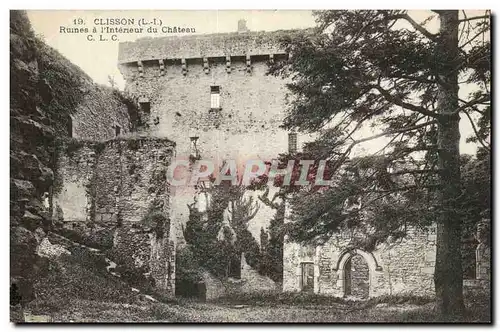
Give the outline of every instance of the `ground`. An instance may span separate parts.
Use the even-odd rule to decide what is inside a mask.
[[[42,277],[35,285],[36,299],[21,306],[11,306],[11,321],[18,322],[38,321],[65,322],[268,322],[437,322],[444,321],[434,311],[434,299],[412,295],[384,296],[366,300],[346,299],[308,293],[292,293],[273,291],[234,294],[205,303],[187,299],[169,297],[157,290],[130,284],[130,280],[110,272],[109,265],[102,253],[80,245],[69,245],[67,240],[67,252],[47,258],[47,268]],[[471,294],[466,295],[467,315],[456,320],[468,322],[490,322],[489,294]]]
[[[253,304],[235,304],[230,301],[222,300],[210,303],[202,303],[186,300],[177,300],[166,303],[156,301],[140,296],[137,301],[130,303],[122,303],[75,299],[68,300],[61,306],[45,302],[32,305],[29,313],[35,318],[45,319],[49,317],[52,322],[209,322],[342,322],[350,323],[361,322],[444,322],[434,312],[434,303],[426,301],[403,298],[387,298],[381,301],[374,300],[357,302],[352,301],[335,303],[333,299],[326,304],[313,304],[297,303],[293,304],[271,303],[267,300],[261,303],[250,301],[239,301]],[[459,320],[471,322],[489,322],[487,307],[473,306],[469,305],[468,317]]]

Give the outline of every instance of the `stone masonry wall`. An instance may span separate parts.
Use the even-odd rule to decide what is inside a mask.
[[[369,297],[398,294],[431,295],[435,293],[433,278],[435,262],[436,237],[434,228],[427,231],[413,229],[408,231],[408,235],[405,239],[393,243],[380,245],[372,252],[366,252],[362,250],[349,247],[349,237],[339,235],[334,237],[325,244],[308,250],[296,243],[285,243],[284,256],[284,291],[300,291],[301,263],[306,262],[311,262],[315,263],[314,278],[314,293],[327,294],[341,297],[345,296],[345,266],[352,256],[361,255],[369,266]]]
[[[97,140],[108,140],[116,137],[115,127],[119,126],[121,135],[131,132],[134,128],[134,113],[137,112],[134,105],[127,103],[120,93],[108,87],[93,84],[87,85],[81,88],[83,97],[75,112],[71,115],[72,123],[72,137],[80,139]]]
[[[156,287],[173,295],[175,282],[175,255],[174,236],[170,236],[173,228],[170,222],[169,196],[170,192],[166,180],[166,171],[174,154],[175,144],[167,139],[138,137],[126,139],[121,138],[100,143],[74,140],[62,144],[58,151],[58,159],[56,171],[56,183],[52,205],[54,218],[61,224],[68,237],[77,237],[79,242],[106,250],[113,261],[125,266],[132,266],[145,277],[151,279]],[[167,219],[163,232],[158,232],[155,225],[146,218],[150,211],[160,211]]]
[[[62,137],[76,136],[82,138],[103,140],[115,137],[114,123],[120,124],[122,134],[131,130],[135,114],[133,105],[111,89],[95,84],[89,76],[37,36],[32,29],[26,12],[10,10],[10,197],[10,264],[11,286],[22,294],[13,296],[24,304],[34,299],[33,285],[39,281],[46,260],[38,255],[37,250],[53,225],[47,206],[47,193],[51,192],[54,182],[56,140]],[[63,200],[73,200],[82,199],[83,207],[67,207],[67,216],[72,219],[85,217],[85,198],[70,195],[85,192],[84,181],[75,180]],[[77,167],[82,167],[82,173],[75,173],[75,177],[84,176],[88,169],[86,161],[82,161]]]
[[[297,33],[293,29],[288,31],[233,33],[224,33],[204,35],[192,35],[157,38],[143,38],[133,42],[119,43],[119,63],[125,63],[149,60],[212,57],[223,57],[227,55],[238,56],[244,56],[248,54],[255,55],[263,55],[284,53],[284,50],[279,46],[278,39],[286,34]]]
[[[122,64],[120,68],[126,80],[126,91],[139,101],[148,101],[150,105],[150,114],[142,114],[143,131],[155,137],[168,137],[177,143],[177,159],[188,159],[192,149],[191,137],[198,137],[197,146],[200,157],[213,161],[217,171],[225,159],[236,159],[240,167],[248,159],[271,159],[288,150],[288,132],[280,128],[285,113],[286,103],[286,82],[280,78],[266,75],[268,58],[252,58],[251,71],[247,72],[245,58],[233,57],[231,61],[231,73],[226,72],[226,63],[209,58],[209,70],[207,74],[201,62],[192,61],[187,63],[187,74],[183,76],[181,63],[166,63],[163,76],[157,62],[143,62],[142,76],[136,63]],[[193,187],[174,187],[172,191],[172,217],[178,225],[185,224],[188,218],[189,212],[187,205],[193,202]],[[266,227],[276,211],[262,204],[259,212],[249,225],[249,229],[258,241],[261,227]],[[220,86],[220,110],[212,110],[210,101],[212,85]]]

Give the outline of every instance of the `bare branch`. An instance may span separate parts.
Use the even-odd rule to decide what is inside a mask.
[[[401,150],[402,152],[407,153],[415,152],[420,151],[430,151],[437,150],[437,145],[428,145],[424,146],[419,146],[411,147],[407,147]]]
[[[278,209],[279,205],[270,200],[268,196],[269,192],[269,187],[266,187],[265,191],[262,195],[258,195],[259,200],[260,200],[266,205],[274,209]],[[273,199],[274,201],[274,198]]]
[[[483,15],[481,16],[476,16],[468,18],[462,19],[461,19],[457,22],[461,22],[460,23],[474,20],[490,18],[492,17],[489,15]]]
[[[407,191],[415,189],[437,189],[441,187],[439,184],[430,184],[428,185],[423,185],[425,186],[419,185],[414,185],[395,188],[387,190],[373,190],[367,191],[364,193],[392,193],[396,192]]]
[[[427,122],[410,127],[406,128],[403,128],[375,135],[358,140],[357,140],[352,144],[357,144],[371,140],[385,136],[401,133],[402,133],[414,130],[428,126],[437,123],[437,121],[431,121]]]
[[[423,77],[419,77],[404,75],[389,75],[388,78],[405,79],[407,80],[425,84],[433,84],[437,83],[436,81],[428,79],[429,78]]]
[[[336,162],[332,168],[332,171],[335,172],[342,164],[355,146],[358,144],[375,139],[385,136],[403,133],[422,128],[437,123],[437,121],[431,121],[416,125],[411,127],[403,128],[396,130],[390,131],[375,135],[367,137],[362,139],[356,140],[352,143],[350,145],[344,152]]]
[[[469,112],[463,111],[463,113],[465,113],[468,118],[470,122],[477,139],[479,142],[485,149],[490,150],[490,147],[488,143],[488,147],[483,141],[481,138],[477,129],[472,118],[471,117],[468,113]]]
[[[252,213],[245,218],[243,220],[243,224],[246,224],[255,217],[258,212],[260,208],[260,205],[256,204]]]
[[[477,105],[470,105],[467,107],[469,107],[473,110],[481,114],[484,114],[484,111],[480,110],[475,106]],[[468,102],[460,98],[458,98],[459,101],[465,104],[469,103]]]
[[[428,38],[433,41],[435,41],[437,37],[437,35],[431,33],[421,25],[419,24],[415,21],[406,13],[407,14],[403,14],[401,18],[402,18],[412,25],[416,30]]]
[[[466,55],[468,54],[463,50],[464,47],[475,40],[479,35],[483,34],[489,30],[491,28],[488,26],[482,29],[477,33],[473,37],[463,44],[459,46],[460,51]]]
[[[454,113],[456,114],[470,107],[472,107],[476,105],[477,104],[485,103],[490,101],[490,96],[488,95],[484,95],[480,97],[479,97],[468,102],[465,102],[465,104],[459,107]],[[459,100],[462,101],[463,103],[463,100]]]
[[[437,34],[434,34],[430,32],[421,25],[414,20],[406,13],[398,13],[400,14],[389,15],[385,15],[385,17],[383,21],[394,20],[402,19],[406,21],[416,30],[426,37],[433,41],[435,41],[437,37]]]
[[[436,113],[430,111],[420,106],[417,106],[403,101],[398,97],[393,95],[379,85],[371,85],[371,87],[376,89],[377,90],[383,95],[385,99],[394,104],[409,110],[431,117],[436,118],[438,117]]]

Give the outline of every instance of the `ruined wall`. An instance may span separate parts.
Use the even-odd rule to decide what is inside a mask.
[[[225,159],[236,159],[240,166],[248,159],[271,159],[286,151],[288,146],[288,133],[279,127],[283,120],[286,104],[286,82],[280,78],[266,75],[269,61],[280,61],[286,56],[273,43],[276,36],[261,40],[267,33],[257,34],[191,36],[139,41],[120,45],[120,69],[126,80],[126,91],[140,102],[150,102],[149,114],[142,113],[143,131],[158,137],[169,137],[177,143],[177,159],[188,159],[193,150],[190,137],[198,137],[196,145],[200,156],[221,166]],[[184,225],[189,215],[187,204],[192,203],[194,193],[192,188],[172,187],[172,218]],[[261,209],[255,218],[250,222],[249,229],[259,242],[260,227],[266,227],[276,211],[261,204]],[[211,109],[211,86],[220,86],[220,109]],[[177,47],[166,47],[171,43],[178,43]],[[230,56],[229,71],[226,56]],[[164,59],[163,63],[152,59]],[[249,55],[250,65],[245,56]],[[185,59],[185,65],[182,64],[181,58]],[[255,39],[263,41],[256,44]],[[140,59],[142,63],[133,62]]]
[[[211,65],[209,74],[205,74],[201,65],[188,66],[188,74],[184,76],[180,65],[168,66],[165,75],[161,76],[157,65],[144,64],[144,77],[138,77],[138,70],[136,65],[121,66],[127,81],[127,92],[141,100],[148,100],[151,105],[151,114],[145,119],[149,127],[145,131],[152,135],[160,137],[168,136],[177,143],[178,156],[188,157],[191,151],[191,136],[199,137],[197,144],[200,155],[204,158],[213,158],[215,162],[231,157],[243,160],[258,156],[273,157],[287,149],[287,132],[278,128],[284,118],[285,102],[285,82],[273,76],[266,76],[267,64],[262,62],[252,64],[252,73],[247,73],[244,61],[233,62],[231,73],[227,73],[225,64],[218,63]],[[210,89],[212,85],[220,86],[221,110],[211,110],[210,99]]]
[[[52,205],[54,218],[62,227],[68,237],[78,237],[80,242],[108,250],[110,257],[119,264],[135,267],[144,276],[151,279],[156,287],[173,294],[175,282],[175,256],[174,243],[175,235],[171,236],[173,228],[170,221],[169,187],[166,181],[166,171],[174,154],[175,144],[167,139],[158,139],[142,137],[120,138],[104,142],[78,141],[63,142],[58,150],[58,157],[55,186]],[[167,219],[160,232],[157,225],[148,217],[152,212],[161,212]]]
[[[284,278],[283,291],[301,291],[301,262],[314,262],[314,293],[329,294],[336,296],[345,296],[346,273],[345,269],[351,258],[358,255],[364,258],[369,268],[369,276],[368,280],[370,297],[407,293],[418,295],[434,295],[434,289],[433,275],[435,263],[436,237],[434,228],[426,231],[411,229],[405,239],[392,243],[387,243],[379,246],[372,252],[366,252],[362,250],[348,247],[350,236],[336,236],[322,246],[306,248],[295,243],[285,243],[284,256]]]
[[[10,253],[11,281],[22,293],[20,302],[26,303],[33,299],[32,285],[40,278],[40,266],[35,267],[40,259],[36,253],[36,249],[53,225],[47,206],[47,193],[51,192],[54,179],[54,157],[57,138],[71,136],[71,131],[79,137],[97,139],[113,138],[116,133],[109,128],[112,120],[122,125],[123,132],[129,131],[134,114],[132,105],[109,89],[95,84],[88,75],[35,35],[25,12],[12,10],[10,14],[10,186],[10,222],[11,242]],[[62,199],[79,199],[70,195],[82,192],[79,181],[75,181],[73,188],[68,188],[67,197]],[[80,218],[85,212],[85,208],[73,209],[69,207],[67,213],[72,218]]]
[[[72,137],[81,139],[106,140],[116,137],[116,126],[119,126],[121,135],[131,132],[135,127],[135,114],[137,111],[134,105],[127,100],[121,93],[108,87],[93,84],[84,86],[81,89],[84,96],[81,102],[71,116],[72,121]]]

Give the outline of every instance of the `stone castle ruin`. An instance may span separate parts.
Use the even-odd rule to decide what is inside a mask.
[[[108,250],[110,258],[120,264],[133,266],[156,287],[167,294],[175,294],[176,251],[184,245],[182,229],[189,217],[189,206],[200,197],[192,188],[169,186],[165,172],[174,159],[204,158],[221,165],[224,160],[274,159],[281,153],[297,150],[297,135],[280,128],[286,109],[286,80],[266,74],[269,64],[289,57],[278,43],[278,37],[295,31],[256,32],[247,30],[245,23],[240,21],[237,32],[160,38],[146,38],[119,44],[118,66],[126,81],[125,93],[138,106],[136,112],[129,112],[121,103],[105,110],[82,106],[72,116],[67,128],[72,139],[58,146],[53,186],[49,198],[52,218],[63,225],[67,232],[79,234],[90,246],[96,244]],[[283,256],[283,291],[307,291],[335,296],[370,297],[388,294],[411,293],[418,295],[434,295],[433,279],[436,245],[435,230],[413,231],[401,242],[384,244],[370,252],[348,246],[349,236],[341,233],[320,246],[306,246],[285,242]],[[477,280],[489,280],[489,244],[478,235]],[[276,210],[261,203],[260,208],[249,224],[249,230],[257,240],[261,227],[267,227]],[[241,272],[246,292],[266,282],[243,261]],[[477,281],[467,281],[466,284],[479,287]],[[207,289],[217,297],[217,290]],[[249,192],[254,196],[258,202],[258,193]],[[477,233],[484,234],[484,227]]]

